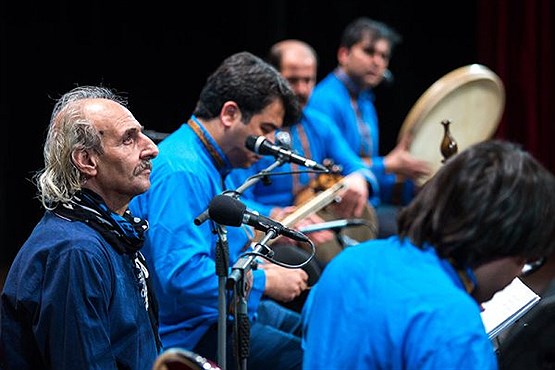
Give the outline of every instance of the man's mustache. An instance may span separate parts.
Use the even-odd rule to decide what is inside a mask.
[[[134,175],[138,175],[146,170],[151,170],[152,168],[152,162],[149,160],[144,160],[146,161],[142,161],[140,165],[135,169],[134,174]]]

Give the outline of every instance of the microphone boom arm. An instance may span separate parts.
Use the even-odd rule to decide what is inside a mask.
[[[287,162],[286,158],[280,157],[269,166],[265,169],[261,171],[257,175],[249,177],[244,183],[237,188],[234,192],[237,197],[241,195],[245,190],[254,185],[261,180],[264,175],[270,173],[271,171]]]
[[[260,254],[272,256],[273,252],[266,244],[269,240],[275,238],[278,234],[274,228],[270,228],[263,238],[258,242],[251,253],[247,254],[242,257],[235,263],[229,276],[227,282],[227,288],[230,289],[236,285],[241,279],[243,275],[251,269],[255,259]],[[265,249],[266,253],[262,253]]]
[[[254,176],[249,177],[244,183],[235,190],[231,192],[224,191],[222,194],[231,196],[237,199],[245,190],[257,183],[261,179],[264,174],[269,173],[276,168],[282,165],[287,162],[285,158],[279,158],[265,169],[258,174]],[[200,214],[194,219],[194,225],[199,226],[210,218],[209,213],[207,208]]]

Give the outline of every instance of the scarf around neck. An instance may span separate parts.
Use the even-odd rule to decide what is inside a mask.
[[[144,244],[144,234],[149,228],[148,221],[133,216],[128,208],[122,216],[110,210],[102,198],[94,192],[88,189],[82,189],[71,198],[70,202],[57,204],[53,211],[57,216],[74,221],[81,221],[101,234],[104,239],[120,254],[128,255],[132,263],[138,283],[141,295],[144,299],[145,308],[148,312],[151,325],[156,341],[157,348],[159,351],[162,347],[158,333],[158,304],[153,289],[145,258],[140,251]]]

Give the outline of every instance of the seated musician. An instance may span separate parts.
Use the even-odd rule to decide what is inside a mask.
[[[291,134],[291,149],[301,155],[323,164],[327,158],[340,170],[337,177],[346,185],[337,196],[341,201],[329,206],[325,215],[323,209],[315,209],[309,216],[289,227],[297,227],[310,223],[317,223],[325,220],[366,217],[375,228],[376,219],[372,211],[370,200],[378,195],[377,182],[373,174],[357,154],[353,151],[334,125],[326,116],[305,107],[316,81],[317,59],[315,52],[309,45],[297,40],[287,40],[278,43],[271,48],[269,60],[289,82],[298,98],[303,110],[301,119],[290,127],[281,129]],[[243,193],[242,199],[249,207],[275,220],[281,220],[296,210],[295,199],[312,184],[317,183],[319,174],[307,172],[269,176],[267,181],[259,181]],[[323,266],[341,250],[333,233],[328,230],[308,235],[316,245],[316,259]],[[251,176],[263,171],[276,160],[272,157],[265,157],[247,169],[234,169],[230,174],[237,184],[242,184]],[[286,163],[271,172],[307,171],[307,168],[290,163]],[[364,240],[375,237],[375,232],[366,230]]]
[[[337,67],[330,71],[314,88],[307,107],[323,113],[332,119],[341,133],[356,153],[365,159],[378,179],[380,188],[379,201],[373,202],[379,221],[378,239],[397,234],[396,220],[399,209],[408,203],[420,189],[414,181],[431,174],[432,169],[429,163],[412,155],[409,149],[411,139],[407,136],[400,139],[394,148],[385,155],[380,154],[380,128],[377,111],[374,105],[375,95],[374,89],[385,80],[393,50],[397,43],[401,41],[401,35],[384,23],[360,16],[349,23],[342,33],[337,51]]]

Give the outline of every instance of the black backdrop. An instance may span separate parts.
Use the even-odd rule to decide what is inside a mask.
[[[458,67],[477,62],[476,0],[458,0],[438,3],[391,0],[364,1],[360,0],[322,1],[282,0],[226,2],[176,3],[150,2],[146,4],[67,0],[50,2],[3,2],[0,14],[0,114],[2,133],[0,164],[0,228],[2,265],[8,264],[43,213],[30,180],[32,172],[42,167],[42,144],[54,98],[76,85],[99,84],[112,87],[128,96],[131,110],[146,129],[169,132],[184,122],[193,109],[198,94],[207,76],[225,57],[237,51],[246,50],[262,56],[273,42],[286,38],[299,38],[313,44],[320,56],[319,78],[336,66],[335,53],[341,31],[350,20],[363,15],[387,22],[403,35],[403,42],[395,51],[390,66],[395,78],[393,86],[377,88],[377,105],[381,119],[382,153],[392,148],[403,119],[420,95],[437,79]]]

